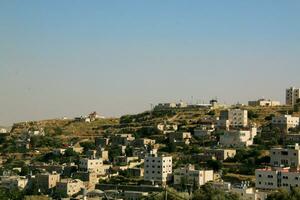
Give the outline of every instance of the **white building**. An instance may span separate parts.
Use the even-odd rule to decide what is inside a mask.
[[[194,165],[187,165],[186,167],[177,169],[174,170],[174,185],[181,185],[183,184],[195,186],[199,187],[205,184],[210,181],[213,181],[214,177],[214,175],[213,170],[195,170],[195,169]]]
[[[257,134],[257,128],[254,128],[254,127],[249,130],[235,130],[225,131],[223,135],[220,136],[220,145],[224,147],[245,147],[249,146],[253,144],[253,140],[254,138]]]
[[[291,87],[287,89],[286,90],[286,104],[288,105],[295,106],[293,105],[297,102],[295,101],[300,98],[300,90],[299,88]]]
[[[299,126],[299,117],[293,117],[290,115],[280,115],[282,116],[273,117],[272,120],[272,125],[273,125],[280,128],[281,129],[285,132],[288,132],[290,128],[294,128],[298,126]]]
[[[203,137],[212,135],[210,134],[215,131],[215,127],[214,124],[206,124],[208,125],[204,124],[206,125],[201,125],[198,127],[194,129],[194,136],[199,137]]]
[[[192,137],[190,132],[172,132],[170,133],[169,134],[169,140],[171,143],[182,144],[186,144],[186,145],[190,144],[190,141]]]
[[[298,169],[282,168],[267,168],[263,169],[256,169],[255,173],[256,181],[256,188],[260,189],[269,190],[273,190],[277,189],[282,188],[289,190],[290,190],[291,187],[299,187],[300,185],[300,172]]]
[[[229,109],[227,110],[221,111],[220,115],[220,119],[218,121],[218,126],[221,127],[230,128],[227,126],[236,127],[247,127],[248,125],[248,112],[247,110],[237,109]]]
[[[290,149],[278,148],[272,148],[270,151],[270,164],[273,166],[277,166],[277,167],[281,166],[290,167],[296,167],[300,166],[300,148],[298,144],[296,144],[294,148]]]
[[[156,183],[164,184],[171,179],[172,173],[172,157],[170,156],[165,156],[155,157],[149,156],[151,157],[145,157],[144,164],[144,180],[147,181],[158,182]]]
[[[100,159],[94,159],[82,158],[81,160],[80,158],[79,169],[79,170],[83,171],[87,171],[97,173],[99,175],[105,175],[107,171],[111,166],[112,165],[105,165],[104,166],[103,161],[100,157]]]
[[[248,104],[250,106],[256,106],[271,107],[278,106],[281,104],[279,103],[281,102],[277,101],[262,99],[258,99],[260,100],[253,101],[249,101]]]

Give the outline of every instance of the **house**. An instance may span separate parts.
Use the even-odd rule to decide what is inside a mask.
[[[219,142],[221,146],[226,147],[245,147],[249,146],[253,144],[253,140],[257,133],[257,128],[253,127],[249,129],[251,130],[230,130],[224,131],[224,134],[220,136],[220,140]]]
[[[179,130],[178,129],[178,125],[176,124],[171,124],[164,122],[165,123],[161,123],[157,125],[157,129],[163,133],[164,134],[165,134]]]
[[[199,137],[203,137],[210,136],[212,132],[213,133],[215,130],[215,126],[212,122],[211,124],[202,124],[196,128],[194,130],[194,136]]]
[[[280,102],[279,101],[275,101],[263,99],[258,99],[260,100],[253,101],[249,101],[248,104],[250,106],[256,106],[269,107],[280,106]]]
[[[182,144],[186,144],[186,145],[190,144],[190,141],[192,137],[190,132],[172,132],[170,133],[169,134],[169,140],[171,143],[180,144],[178,145]]]
[[[140,139],[135,139],[132,143],[133,146],[138,147],[145,147],[143,146],[148,145],[150,146],[154,145],[156,141],[151,139],[145,138],[138,138]]]
[[[26,177],[20,176],[7,176],[5,177],[1,177],[1,187],[2,187],[6,188],[10,190],[14,189],[18,189],[22,190],[26,188],[28,184],[28,179]]]
[[[56,187],[58,181],[59,183],[60,179],[60,174],[58,174],[55,172],[51,173],[41,174],[36,175],[35,180],[36,183],[38,188],[39,188],[42,193],[46,193],[51,189],[55,187]]]
[[[79,170],[82,171],[94,172],[98,174],[99,175],[104,175],[108,172],[106,171],[112,166],[110,165],[105,165],[103,164],[103,160],[99,158],[100,159],[95,159],[81,158],[79,164]]]
[[[171,156],[167,156],[161,155],[163,156],[156,156],[158,157],[153,156],[149,156],[145,157],[144,166],[144,179],[145,181],[149,181],[155,183],[162,184],[166,184],[166,182],[171,180],[172,176],[172,158]]]
[[[282,148],[271,148],[270,153],[270,164],[273,166],[282,167],[280,166],[291,167],[299,167],[300,165],[300,148],[298,143],[296,143],[294,147],[295,148],[290,148],[286,149]]]
[[[271,124],[275,127],[277,127],[281,129],[284,133],[288,133],[290,128],[295,128],[299,126],[299,117],[294,117],[290,115],[282,115],[280,116],[276,116],[272,118]]]
[[[61,193],[68,196],[72,196],[78,193],[83,189],[85,188],[84,185],[83,181],[82,181],[78,179],[62,179],[61,181],[57,183],[56,190]]]
[[[207,149],[206,151],[205,149],[205,154],[211,155],[215,157],[217,161],[218,160],[223,161],[227,159],[228,158],[234,158],[236,154],[236,150],[234,149]]]
[[[86,188],[89,189],[94,189],[96,184],[98,183],[99,179],[97,176],[97,173],[91,172],[84,172],[81,171],[74,173],[73,178],[78,179],[79,179],[84,182]]]
[[[174,185],[182,185],[182,184],[195,186],[199,188],[201,186],[205,184],[210,181],[213,181],[214,179],[214,174],[213,170],[195,170],[195,169],[194,165],[190,165],[190,164],[182,168],[176,169],[174,171]]]
[[[125,146],[129,145],[131,142],[135,140],[135,137],[132,136],[132,134],[119,134],[112,136],[111,139],[112,146],[124,145]]]
[[[257,190],[256,188],[250,187],[250,186],[249,182],[242,182],[242,183],[237,185],[233,185],[230,191],[239,195],[241,200],[266,200],[267,198],[267,193],[262,191]]]

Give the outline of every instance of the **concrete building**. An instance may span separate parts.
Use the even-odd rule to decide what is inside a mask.
[[[286,104],[288,105],[295,106],[293,105],[297,102],[295,101],[300,98],[300,90],[299,88],[291,87],[287,89],[286,90]]]
[[[173,133],[169,133],[169,140],[171,143],[182,144],[186,144],[186,145],[190,144],[190,141],[192,137],[190,132],[171,132]]]
[[[278,101],[269,100],[263,99],[258,99],[260,100],[253,101],[249,101],[248,104],[250,106],[256,106],[269,107],[280,106],[280,102]]]
[[[52,174],[40,174],[36,175],[35,179],[37,186],[41,191],[42,193],[46,193],[51,189],[55,187],[60,180],[60,174],[54,173],[50,173]]]
[[[22,190],[26,188],[28,184],[28,179],[26,177],[20,176],[7,176],[5,177],[1,177],[1,187],[6,188],[10,190],[14,189],[18,189]]]
[[[224,128],[228,129],[230,127],[247,127],[248,125],[248,112],[247,110],[237,109],[229,109],[220,112],[220,118],[217,123],[218,123],[218,126]]]
[[[132,136],[132,134],[118,134],[111,137],[111,144],[114,146],[123,145],[125,146],[130,145],[131,142],[135,140],[135,137]]]
[[[182,185],[182,184],[200,187],[210,181],[213,181],[214,177],[214,175],[213,170],[195,170],[195,167],[192,165],[187,165],[186,167],[177,169],[174,170],[174,185]]]
[[[280,115],[282,116],[273,117],[271,122],[273,126],[280,128],[284,133],[288,133],[290,128],[294,128],[298,126],[299,126],[299,117],[293,117],[290,115]]]
[[[227,159],[228,158],[234,158],[236,154],[236,150],[234,149],[207,149],[209,150],[205,150],[205,154],[211,155],[215,157],[217,161],[218,160],[223,161]]]
[[[81,160],[80,158],[79,169],[80,171],[93,172],[99,175],[104,175],[108,172],[106,171],[112,166],[110,165],[104,165],[102,159],[94,159],[82,158]]]
[[[198,127],[194,129],[194,136],[199,137],[203,137],[210,136],[212,132],[213,133],[215,131],[215,127],[214,124],[203,124]]]
[[[281,166],[288,167],[296,167],[300,166],[300,148],[298,144],[297,145],[296,143],[294,148],[287,149],[279,148],[272,148],[270,151],[270,164],[273,166],[277,166],[277,167]]]
[[[171,179],[172,175],[172,157],[170,156],[162,156],[156,157],[148,156],[150,157],[145,157],[144,166],[144,179],[145,181],[149,181],[161,184],[164,184]]]
[[[156,141],[151,139],[145,138],[141,138],[139,139],[135,139],[132,143],[133,146],[138,147],[144,147],[146,145],[150,145],[150,146],[154,145]]]
[[[178,125],[176,124],[169,124],[165,123],[161,123],[157,125],[157,128],[158,130],[163,132],[163,134],[168,134],[166,133],[177,131],[178,129]]]
[[[78,179],[64,179],[59,182],[58,182],[56,187],[57,191],[68,196],[72,196],[78,193],[83,189],[85,188],[84,185],[83,181],[82,181]]]
[[[300,185],[300,172],[298,169],[282,168],[267,168],[263,169],[256,169],[255,174],[256,180],[255,184],[257,189],[271,190],[275,190],[280,188],[284,188],[285,189],[290,190],[291,187],[299,187]]]
[[[221,146],[226,147],[245,147],[249,146],[253,144],[253,140],[254,138],[257,134],[257,128],[254,128],[254,127],[249,130],[237,130],[225,131],[223,135],[220,136],[220,140],[219,142]]]
[[[245,182],[244,183],[237,185],[233,185],[230,191],[233,193],[234,193],[238,194],[241,200],[266,200],[267,198],[267,193],[262,191],[257,190],[256,188],[250,187],[249,188],[249,183]]]

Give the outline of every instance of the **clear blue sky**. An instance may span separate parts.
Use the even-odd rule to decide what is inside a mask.
[[[33,0],[0,0],[0,124],[6,125],[18,121],[44,119],[58,117],[83,115],[94,110],[106,116],[116,116],[126,113],[134,113],[149,109],[151,103],[185,100],[189,102],[192,95],[195,100],[205,101],[217,96],[221,102],[231,103],[244,102],[262,97],[283,101],[285,88],[292,85],[300,87],[300,1],[290,0],[214,1],[186,0],[135,0],[111,0],[107,1],[95,0],[47,0],[43,1]]]

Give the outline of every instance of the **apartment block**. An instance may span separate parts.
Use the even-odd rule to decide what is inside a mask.
[[[257,128],[254,127],[249,130],[235,130],[225,131],[223,135],[220,136],[220,140],[219,142],[221,146],[226,147],[245,147],[249,146],[253,144],[253,140],[254,138],[257,134]]]
[[[299,187],[300,185],[300,172],[298,169],[284,168],[266,168],[264,169],[256,169],[255,173],[256,181],[256,188],[259,189],[270,190],[274,190],[282,188],[289,190],[290,190],[291,187]]]
[[[298,144],[296,143],[294,148],[285,149],[283,148],[272,148],[270,151],[270,164],[273,166],[295,167],[296,167],[300,166],[300,148]]]
[[[83,189],[85,188],[84,185],[83,181],[82,181],[78,179],[64,179],[57,183],[56,190],[61,193],[69,196],[73,196],[73,195],[78,193]]]
[[[213,181],[214,177],[214,175],[213,170],[195,170],[195,169],[194,165],[187,165],[187,166],[182,168],[176,169],[174,171],[174,185],[182,185],[180,184],[194,185],[198,187],[199,187],[205,184],[210,181]]]
[[[163,156],[155,157],[149,156],[151,157],[145,157],[144,166],[144,180],[147,181],[155,182],[157,183],[164,184],[171,179],[172,173],[172,157],[170,156]]]
[[[291,128],[294,128],[298,126],[299,126],[299,117],[294,117],[290,115],[282,115],[280,116],[276,116],[272,118],[272,125],[279,128],[285,133],[289,132],[290,127]]]
[[[220,112],[220,118],[218,121],[218,125],[219,127],[228,128],[226,129],[230,128],[227,126],[234,127],[247,127],[248,125],[248,112],[247,110],[237,109],[227,109],[229,110],[224,110]]]
[[[291,87],[287,89],[286,90],[286,104],[289,105],[294,106],[294,105],[296,102],[298,98],[299,100],[300,96],[300,88]]]
[[[40,174],[36,175],[35,181],[36,181],[37,186],[41,191],[42,192],[46,193],[47,192],[51,189],[55,187],[60,180],[60,174],[54,173],[50,173],[52,174]]]

